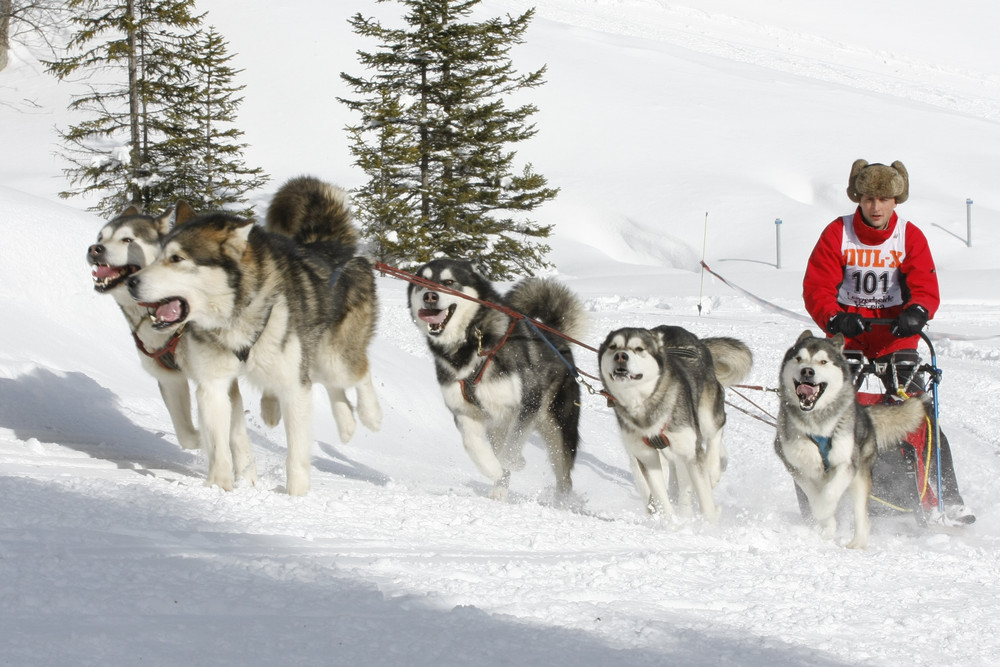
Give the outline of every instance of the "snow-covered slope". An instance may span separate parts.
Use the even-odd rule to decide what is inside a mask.
[[[852,160],[904,161],[911,172],[911,199],[898,210],[925,229],[937,258],[945,303],[935,322],[944,426],[953,444],[962,490],[980,520],[962,531],[920,531],[909,518],[877,520],[868,551],[848,551],[849,517],[834,542],[824,542],[798,516],[790,480],[772,451],[773,427],[731,408],[727,429],[730,464],[716,493],[724,512],[718,526],[687,518],[663,523],[646,516],[632,484],[612,413],[598,396],[585,394],[573,503],[554,503],[551,476],[538,443],[528,444],[526,469],[513,477],[511,503],[490,502],[439,396],[429,355],[406,313],[403,282],[378,278],[382,309],[372,365],[385,414],[383,430],[339,445],[325,399],[317,392],[312,493],[302,499],[284,496],[284,432],[264,427],[248,387],[247,416],[262,483],[227,493],[203,486],[205,459],[178,447],[154,383],[141,369],[112,299],[93,293],[83,254],[102,223],[78,201],[63,202],[53,126],[66,124],[69,86],[56,86],[23,48],[0,75],[0,228],[0,304],[5,315],[0,348],[0,653],[9,665],[219,664],[525,665],[800,664],[993,664],[1000,655],[1000,641],[993,632],[1000,566],[997,404],[1000,363],[997,242],[1000,75],[992,28],[1000,11],[988,3],[842,3],[825,7],[776,1],[546,0],[515,57],[523,69],[548,65],[548,84],[537,91],[539,135],[518,152],[562,191],[536,218],[557,225],[553,246],[559,276],[586,300],[591,318],[586,342],[595,345],[619,325],[679,324],[703,335],[732,335],[747,341],[756,356],[750,383],[773,387],[780,357],[806,324],[765,308],[696,270],[703,250],[712,268],[759,296],[799,314],[801,269],[822,226],[851,207],[843,191]],[[353,52],[370,47],[351,34],[345,18],[356,11],[392,17],[396,4],[212,2],[199,4],[231,45],[248,86],[243,111],[250,160],[276,179],[256,197],[263,206],[283,179],[308,172],[349,187],[363,181],[347,154],[339,71],[359,71]],[[485,0],[477,15],[524,11],[533,2]],[[967,196],[974,200],[974,247],[965,247]],[[782,268],[775,268],[775,218],[782,218]],[[770,393],[748,392],[761,409],[775,411]],[[580,349],[578,366],[594,373],[593,353]],[[733,394],[733,404],[760,412]]]

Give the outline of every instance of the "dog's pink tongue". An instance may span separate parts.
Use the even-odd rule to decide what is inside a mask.
[[[818,390],[817,386],[809,384],[802,383],[796,387],[796,391],[797,395],[807,397],[811,396],[816,393]]]
[[[156,310],[156,318],[162,321],[172,322],[177,320],[182,316],[180,302],[176,300],[172,300],[161,305]]]
[[[431,324],[441,324],[446,319],[447,311],[439,309],[420,309],[418,312],[418,317],[422,320]]]
[[[115,276],[119,273],[117,268],[105,265],[97,265],[93,271],[93,276],[99,279],[103,279]]]

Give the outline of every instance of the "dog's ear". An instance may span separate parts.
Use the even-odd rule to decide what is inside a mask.
[[[174,227],[188,221],[196,215],[193,209],[185,200],[178,200],[174,207],[168,210],[160,216],[154,219],[154,223],[161,236],[165,235]]]
[[[174,217],[173,224],[176,226],[184,223],[193,218],[196,214],[193,208],[184,200],[178,200],[178,201],[174,209]]]
[[[837,348],[839,352],[843,352],[845,344],[845,339],[844,334],[838,333],[831,339],[831,343]]]
[[[242,257],[248,246],[248,238],[255,225],[252,220],[239,218],[233,218],[228,224],[230,236],[226,243],[227,247],[232,249],[235,257]]]
[[[796,343],[800,343],[806,339],[814,337],[811,331],[807,329],[801,333],[797,339]]]
[[[141,211],[135,205],[131,205],[120,213],[118,217],[132,216],[137,215],[141,215]]]

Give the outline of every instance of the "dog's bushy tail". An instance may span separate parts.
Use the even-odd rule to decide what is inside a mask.
[[[585,333],[587,317],[583,304],[573,292],[563,285],[551,279],[533,277],[523,280],[512,288],[505,298],[506,303],[515,310],[577,340]]]
[[[275,194],[267,210],[265,227],[268,231],[291,237],[302,245],[320,242],[330,242],[344,246],[357,246],[358,238],[354,227],[347,192],[314,177],[302,176],[288,180]]]
[[[702,341],[711,353],[713,365],[717,380],[723,387],[729,387],[741,381],[748,376],[752,366],[752,354],[748,346],[738,339],[727,337],[709,337]]]
[[[917,429],[926,417],[926,413],[924,405],[924,396],[910,398],[900,403],[890,404],[875,404],[866,408],[874,426],[876,444],[879,451],[884,451],[895,446],[909,434]]]

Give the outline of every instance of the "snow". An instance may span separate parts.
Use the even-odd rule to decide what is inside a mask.
[[[551,473],[538,443],[528,444],[526,470],[513,474],[511,502],[494,502],[463,450],[434,380],[431,360],[406,311],[403,282],[380,276],[381,322],[371,353],[385,426],[339,445],[324,395],[316,391],[313,491],[303,499],[284,496],[284,433],[262,425],[255,390],[246,388],[248,423],[261,481],[228,493],[202,485],[207,465],[201,454],[180,449],[153,380],[142,372],[114,301],[93,291],[83,254],[102,224],[83,201],[55,196],[64,187],[54,130],[72,120],[65,107],[76,83],[57,84],[21,46],[0,76],[0,222],[6,238],[0,249],[0,616],[0,663],[14,665],[348,665],[845,665],[990,665],[1000,660],[1000,636],[993,632],[1000,589],[1000,440],[995,427],[1000,374],[997,156],[1000,152],[1000,45],[994,35],[1000,9],[995,3],[845,2],[830,4],[725,0],[485,0],[476,12],[483,17],[538,7],[535,20],[513,58],[521,71],[548,65],[547,85],[530,92],[540,133],[518,152],[562,192],[534,217],[556,229],[552,245],[559,276],[586,301],[591,317],[587,342],[594,346],[619,325],[679,324],[701,335],[735,335],[756,354],[750,383],[773,387],[783,352],[807,324],[761,305],[697,269],[700,258],[733,283],[801,317],[800,279],[809,250],[825,223],[852,210],[844,191],[852,160],[903,161],[911,173],[911,198],[897,209],[924,229],[938,262],[944,305],[931,327],[941,368],[942,423],[951,440],[962,492],[979,519],[968,529],[921,531],[910,518],[876,519],[868,550],[847,550],[851,519],[827,542],[799,517],[790,480],[772,450],[773,427],[731,408],[726,438],[731,463],[715,493],[724,514],[716,526],[692,517],[663,522],[645,515],[633,486],[612,413],[598,396],[584,395],[574,501],[555,503]],[[199,5],[228,40],[247,87],[242,111],[248,164],[265,168],[275,179],[254,197],[260,207],[288,177],[309,172],[349,188],[364,182],[348,153],[340,71],[359,72],[355,51],[372,48],[351,33],[346,18],[357,11],[392,19],[396,5],[203,1]],[[966,198],[973,199],[973,247],[966,246]],[[581,370],[596,372],[595,354],[577,351]],[[748,392],[763,409],[776,409],[771,394]],[[779,269],[774,220],[782,219]]]

